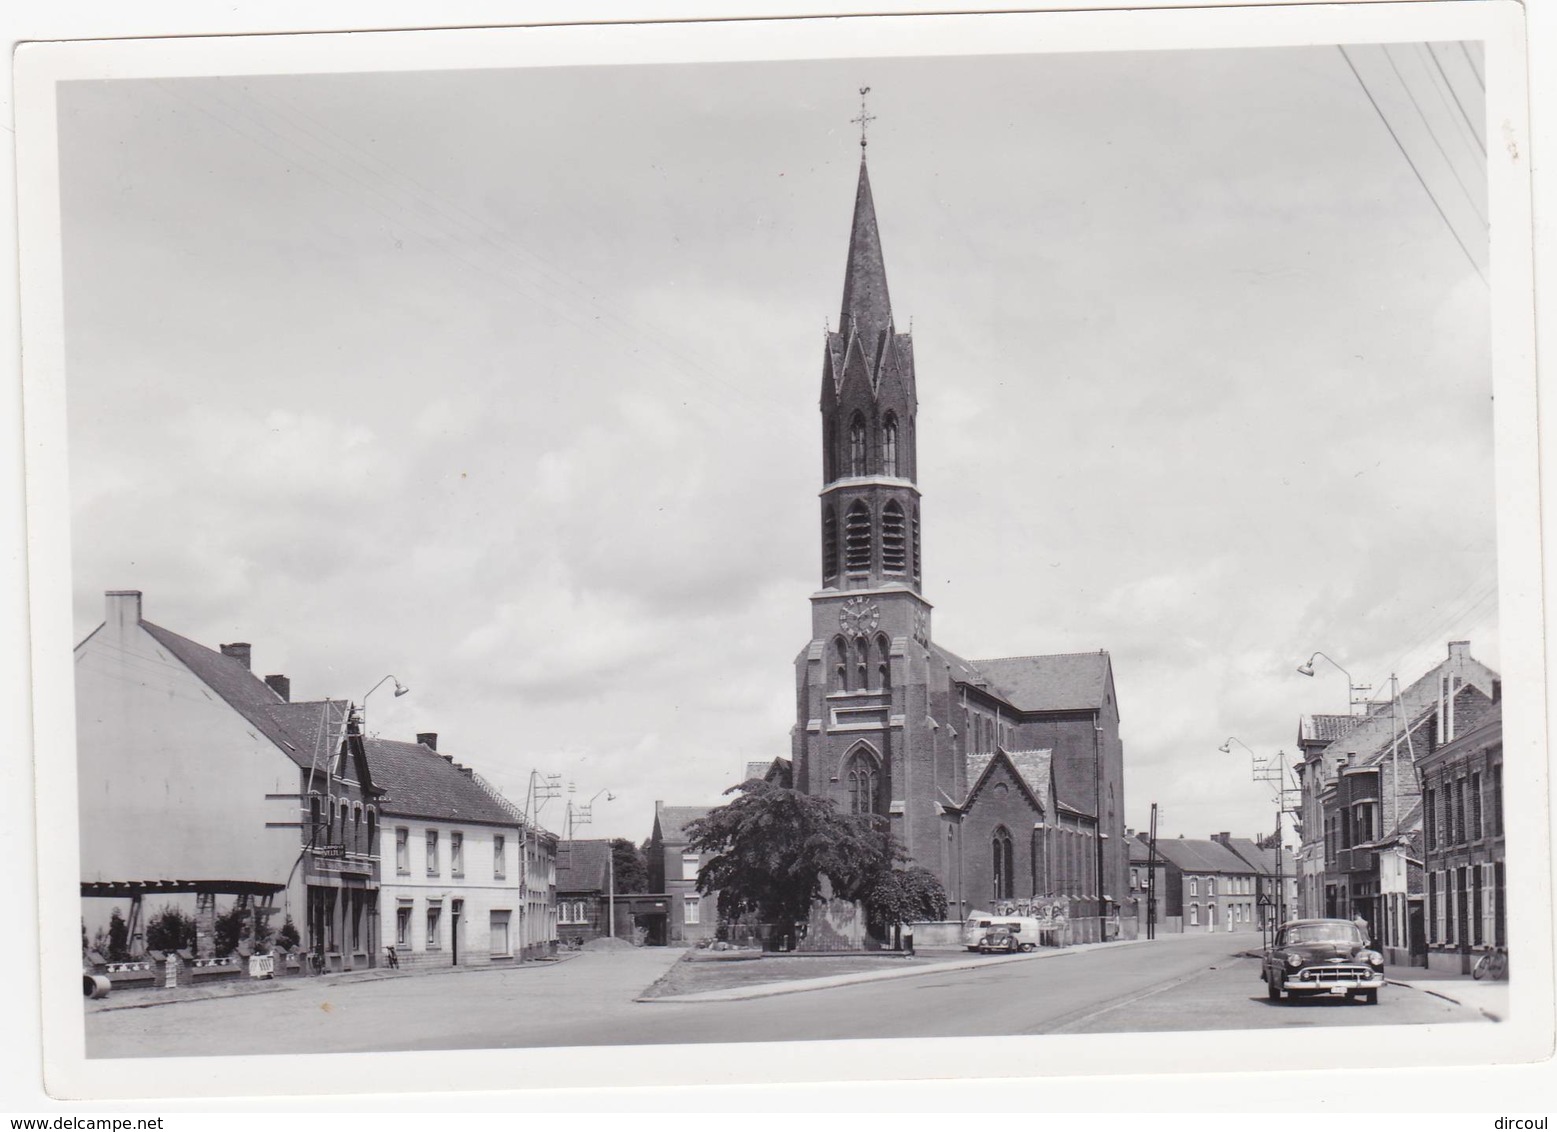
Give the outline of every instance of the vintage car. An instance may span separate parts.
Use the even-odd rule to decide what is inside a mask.
[[[1284,991],[1289,998],[1319,995],[1361,999],[1369,1004],[1377,1004],[1379,990],[1385,984],[1383,955],[1369,948],[1365,937],[1352,922],[1339,919],[1294,920],[1280,927],[1271,946],[1264,953],[1262,972],[1270,1002],[1280,1001]]]
[[[1036,942],[1022,940],[1014,925],[1002,923],[991,927],[987,933],[980,938],[976,949],[982,954],[1029,952],[1036,950]]]

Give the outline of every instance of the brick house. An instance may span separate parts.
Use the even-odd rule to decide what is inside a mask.
[[[559,935],[566,941],[578,940],[584,942],[610,934],[607,927],[611,897],[611,843],[609,839],[562,840],[558,846],[557,869],[557,914]],[[627,897],[615,901],[615,936],[629,941],[633,939],[632,901]]]
[[[74,649],[83,915],[106,921],[109,904],[129,902],[132,935],[138,931],[145,895],[164,894],[194,906],[199,953],[210,954],[219,900],[277,909],[267,926],[273,931],[290,915],[321,970],[372,967],[378,962],[378,866],[373,847],[383,789],[374,782],[346,702],[331,700],[293,702],[286,676],[257,677],[251,670],[252,646],[241,641],[211,649],[143,619],[140,591],[109,591],[104,622]]]
[[[525,898],[522,858],[526,839],[521,811],[470,769],[437,750],[437,733],[419,733],[415,744],[370,737],[365,745],[375,780],[387,791],[381,803],[381,909],[387,944],[394,945],[400,967],[481,966],[514,962],[524,957],[525,915],[533,914]]]
[[[668,806],[657,799],[647,864],[648,881],[651,892],[665,895],[664,923],[650,925],[650,937],[658,942],[674,945],[690,944],[702,939],[713,939],[718,928],[717,893],[701,894],[696,889],[697,872],[711,856],[688,850],[685,828],[689,823],[707,815],[714,807]]]
[[[1502,725],[1500,701],[1469,712],[1462,704],[1454,722],[1460,733],[1418,760],[1423,780],[1423,827],[1427,966],[1432,968],[1468,974],[1475,952],[1507,945]]]
[[[1258,905],[1260,871],[1216,838],[1202,840],[1181,838],[1157,839],[1156,850],[1165,867],[1162,928],[1169,932],[1218,931],[1232,932],[1261,930]]]
[[[1150,921],[1160,931],[1164,925],[1165,894],[1167,890],[1167,864],[1160,854],[1152,854],[1149,834],[1126,829],[1129,874],[1128,895],[1135,910],[1138,935],[1145,939]],[[1156,880],[1152,884],[1153,872]],[[1149,898],[1155,903],[1149,905]]]

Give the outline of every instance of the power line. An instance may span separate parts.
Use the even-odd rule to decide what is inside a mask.
[[[1338,49],[1382,122],[1410,167],[1438,213],[1475,272],[1485,285],[1487,281],[1481,270],[1447,216],[1396,132],[1389,122],[1343,45],[1337,44]]]
[[[1487,223],[1487,218],[1478,206],[1473,196],[1459,174],[1440,141],[1428,118],[1395,62],[1387,44],[1382,46],[1382,50],[1392,70],[1404,89],[1409,100],[1416,111],[1434,144],[1483,226]]]
[[[1446,88],[1468,129],[1478,152],[1485,158],[1486,148],[1482,135],[1477,129],[1474,121],[1466,110],[1437,53],[1432,48],[1431,44],[1420,45],[1432,61]],[[1443,97],[1441,89],[1439,93],[1441,101]]]
[[[1472,73],[1481,89],[1485,92],[1485,84],[1484,77],[1478,69],[1466,43],[1460,40],[1459,45],[1463,54]]]

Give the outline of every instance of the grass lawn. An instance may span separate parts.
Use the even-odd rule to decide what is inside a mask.
[[[694,962],[687,959],[674,963],[664,975],[643,992],[643,997],[653,998],[868,971],[902,970],[906,968],[923,966],[936,961],[935,957],[918,956],[911,958],[892,953],[807,957],[771,955],[755,960],[715,962]]]

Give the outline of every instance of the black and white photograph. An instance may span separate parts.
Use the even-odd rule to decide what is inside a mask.
[[[826,1065],[834,1041],[916,1051],[912,1063],[838,1066],[836,1076],[1115,1071],[1258,1041],[1294,1067],[1514,1060],[1550,1041],[1553,1008],[1535,408],[1516,6],[1421,4],[1419,25],[1333,10],[1326,22],[1121,12],[1096,25],[1058,13],[50,45],[17,59],[31,589],[46,1021],[72,1089],[345,1089],[316,1055],[495,1051],[483,1074],[573,1051],[628,1047],[599,1083],[768,1080],[752,1043]],[[287,1079],[260,1059],[313,1060]],[[1120,1041],[1112,1066],[1084,1036]]]

